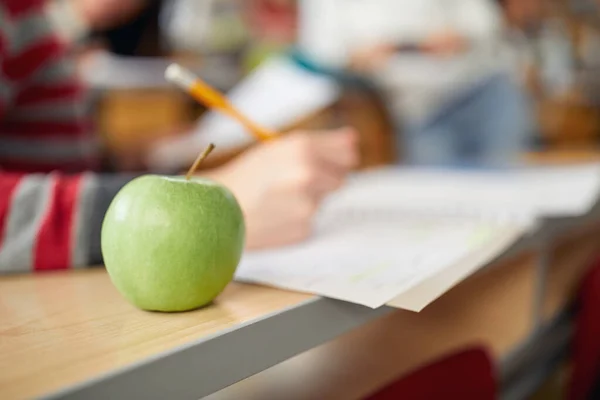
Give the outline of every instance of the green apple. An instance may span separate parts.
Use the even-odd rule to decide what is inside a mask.
[[[243,214],[234,196],[225,187],[208,180],[146,175],[133,180],[123,187],[113,200],[104,218],[101,237],[101,244],[105,265],[112,281],[121,294],[136,306],[145,310],[171,312],[191,310],[208,304],[223,290],[233,277],[244,248],[245,230]]]

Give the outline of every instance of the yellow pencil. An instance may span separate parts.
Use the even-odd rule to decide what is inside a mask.
[[[165,76],[167,80],[175,84],[193,96],[198,101],[208,107],[222,112],[237,120],[239,122],[254,135],[257,140],[264,141],[275,138],[277,134],[270,130],[255,123],[249,119],[239,111],[229,102],[225,96],[204,82],[190,71],[177,64],[172,64],[166,69]]]

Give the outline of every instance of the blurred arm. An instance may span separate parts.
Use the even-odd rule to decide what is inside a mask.
[[[0,273],[60,269],[92,264],[100,261],[99,234],[102,219],[111,199],[130,177],[96,175],[92,174],[40,173],[44,171],[83,171],[93,166],[95,145],[85,113],[85,92],[77,80],[64,47],[43,16],[43,0],[35,1],[8,0],[0,3],[0,45],[0,86]]]
[[[28,272],[74,268],[100,264],[102,260],[100,248],[100,232],[104,215],[111,201],[121,187],[129,181],[132,177],[88,174],[77,175],[0,173],[0,273]]]

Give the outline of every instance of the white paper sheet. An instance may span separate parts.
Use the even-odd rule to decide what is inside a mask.
[[[418,312],[458,283],[501,254],[517,240],[530,231],[541,216],[572,216],[586,213],[597,201],[600,188],[600,164],[573,167],[558,167],[492,172],[383,169],[356,175],[345,188],[330,197],[317,218],[314,237],[304,243],[273,250],[246,253],[235,276],[239,280],[316,294],[352,302],[375,308],[385,304]]]
[[[594,163],[588,165],[535,168],[529,169],[520,173],[520,179],[524,187],[530,194],[532,201],[537,207],[541,214],[545,216],[576,216],[586,214],[597,202],[600,192],[600,164]]]
[[[429,276],[425,277],[417,284],[402,292],[386,304],[390,306],[418,312],[449,290],[503,253],[524,234],[523,230],[524,226],[507,226],[497,227],[489,241],[470,249],[467,254],[455,263],[446,267]]]
[[[267,60],[229,92],[227,96],[233,105],[249,118],[258,123],[274,130],[282,129],[327,107],[339,97],[339,88],[336,82],[326,77],[317,75],[304,70],[292,61],[282,56]],[[252,141],[252,137],[240,124],[229,117],[217,112],[208,112],[199,120],[194,134],[205,143],[213,142],[217,144],[217,148],[223,149],[245,144]]]
[[[354,176],[346,187],[330,197],[328,203],[340,207],[345,204],[351,205],[360,202],[366,202],[375,207],[390,207],[428,215],[458,215],[496,220],[517,220],[544,217],[575,216],[587,213],[595,203],[600,192],[600,164],[589,164],[577,166],[531,168],[502,171],[467,171],[424,169],[394,168],[380,169]]]
[[[320,295],[352,302],[375,308],[390,302],[406,291],[448,268],[455,266],[472,253],[487,251],[482,263],[499,254],[529,229],[526,225],[505,225],[458,218],[436,218],[414,217],[391,210],[383,211],[377,216],[364,214],[359,211],[333,213],[322,217],[328,221],[320,224],[313,238],[301,244],[270,251],[246,253],[239,267],[236,278],[241,281],[251,282]],[[459,270],[456,277],[444,289],[427,293],[431,302],[464,276],[464,271]],[[428,303],[420,298],[414,302],[406,301],[401,307],[418,311]],[[481,265],[469,267],[468,272]]]

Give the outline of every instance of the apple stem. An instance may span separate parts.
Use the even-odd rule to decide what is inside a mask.
[[[193,164],[188,171],[186,175],[186,180],[190,180],[191,177],[195,172],[199,166],[204,160],[213,150],[216,146],[214,144],[210,143],[206,149],[201,153],[198,156]]]

